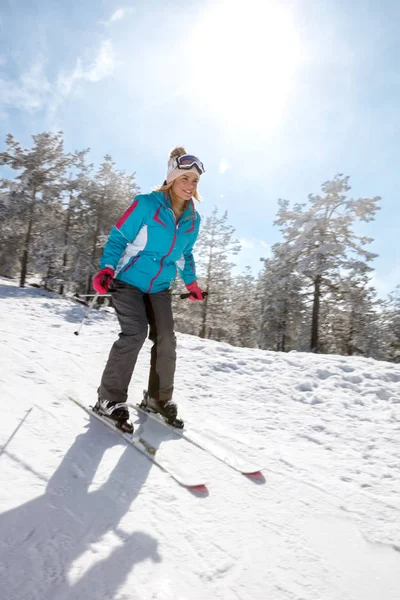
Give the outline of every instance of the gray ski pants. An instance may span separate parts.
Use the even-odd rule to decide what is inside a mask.
[[[148,391],[149,395],[158,400],[168,400],[172,398],[176,360],[176,341],[171,302],[171,294],[169,290],[147,295],[134,287],[118,280],[114,280],[110,289],[113,303],[121,329],[118,340],[112,346],[106,366],[104,370],[98,392],[100,398],[120,402],[126,401],[128,394],[128,389],[139,353],[145,341],[149,328],[149,338],[152,342]]]

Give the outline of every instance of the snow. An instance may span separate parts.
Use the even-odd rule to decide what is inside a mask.
[[[32,288],[19,289],[14,283],[0,278],[0,331],[2,416],[0,423],[0,583],[2,600],[266,600],[400,600],[400,369],[396,365],[358,357],[327,356],[298,353],[287,354],[240,348],[178,333],[178,365],[175,396],[188,429],[227,449],[233,449],[263,468],[264,478],[254,480],[241,475],[199,449],[141,417],[135,427],[142,427],[144,437],[159,447],[157,455],[181,465],[207,480],[207,493],[193,493],[178,485],[171,477],[68,399],[70,393],[89,404],[96,399],[96,388],[110,348],[119,330],[112,309],[93,310],[79,336],[73,335],[86,309],[72,301]],[[139,401],[146,384],[150,345],[146,341],[131,386],[131,402]]]

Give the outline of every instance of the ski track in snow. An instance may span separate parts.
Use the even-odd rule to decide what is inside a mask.
[[[400,600],[400,366],[365,358],[295,353],[283,354],[243,348],[178,334],[178,365],[175,395],[188,428],[239,452],[263,466],[264,481],[255,482],[233,471],[191,444],[133,415],[147,439],[158,446],[159,453],[206,476],[209,494],[192,494],[66,398],[75,393],[88,404],[95,402],[97,384],[119,326],[111,309],[93,310],[79,337],[73,335],[86,309],[70,300],[32,288],[20,289],[6,279],[0,279],[0,331],[2,414],[0,425],[0,596],[2,600],[211,600]],[[138,402],[146,385],[150,346],[146,341],[130,389],[130,401]]]

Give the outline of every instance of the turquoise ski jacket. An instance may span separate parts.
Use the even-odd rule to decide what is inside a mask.
[[[177,223],[168,193],[155,191],[149,194],[138,195],[113,228],[104,247],[100,263],[100,268],[111,267],[115,272],[115,278],[138,288],[143,292],[149,294],[168,289],[179,273],[186,285],[196,280],[196,270],[192,251],[198,235],[200,223],[200,216],[195,209],[193,199]]]

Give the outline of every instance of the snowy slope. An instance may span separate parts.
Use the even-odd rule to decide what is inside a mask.
[[[208,494],[191,493],[66,398],[71,392],[89,404],[95,400],[96,388],[111,345],[119,330],[111,310],[93,311],[79,338],[73,334],[85,310],[79,305],[32,288],[20,289],[4,279],[0,280],[0,380],[2,415],[0,426],[0,600],[266,600],[400,600],[400,367],[367,359],[294,353],[284,354],[239,348],[178,334],[178,370],[175,395],[189,430],[207,433],[210,439],[239,451],[263,466],[264,480],[255,481],[241,475],[183,440],[158,437],[159,455],[185,465],[208,480]],[[150,348],[145,344],[131,388],[131,401],[138,401],[146,384]],[[138,422],[148,437],[154,436],[154,424]]]

